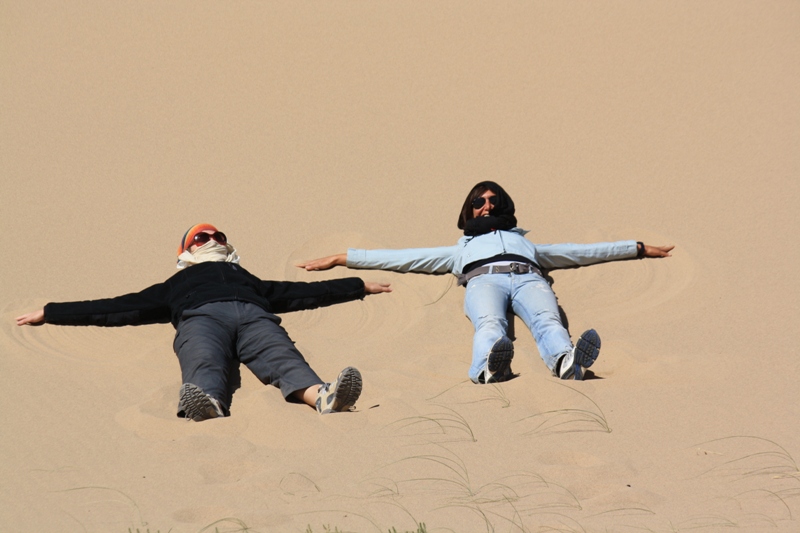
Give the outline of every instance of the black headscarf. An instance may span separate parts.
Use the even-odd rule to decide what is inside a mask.
[[[513,201],[500,185],[491,181],[484,181],[475,185],[467,196],[461,211],[458,222],[458,228],[464,230],[464,235],[471,236],[482,235],[497,230],[509,230],[516,227],[517,221],[514,215],[515,209]],[[472,218],[472,201],[487,190],[491,190],[497,197],[497,204],[492,208],[488,217]]]

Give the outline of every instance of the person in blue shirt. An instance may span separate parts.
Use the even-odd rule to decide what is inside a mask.
[[[466,287],[464,308],[475,329],[469,378],[475,383],[491,383],[504,381],[512,377],[513,344],[507,335],[509,308],[522,319],[533,335],[542,358],[555,377],[583,380],[585,370],[597,360],[601,343],[599,335],[592,329],[585,331],[573,346],[569,333],[562,322],[555,294],[545,276],[547,270],[590,265],[602,262],[639,258],[668,258],[674,246],[651,246],[635,240],[587,244],[535,244],[524,237],[527,231],[517,227],[513,200],[499,184],[483,180],[470,190],[459,214],[458,227],[464,234],[454,246],[392,250],[350,249],[346,252],[305,262],[297,266],[309,271],[329,269],[338,266],[360,269],[377,269],[403,272],[452,273],[458,277],[459,284]]]

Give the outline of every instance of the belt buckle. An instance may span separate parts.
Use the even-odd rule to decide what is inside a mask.
[[[520,267],[523,266],[519,263],[511,263],[510,266],[510,271],[513,273],[517,274],[521,273]]]

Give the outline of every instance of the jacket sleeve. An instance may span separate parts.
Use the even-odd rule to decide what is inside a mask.
[[[152,286],[140,292],[123,295],[113,298],[61,303],[49,303],[44,307],[46,323],[58,325],[93,326],[104,326],[111,327],[133,325],[140,325],[170,322],[170,308],[168,304],[168,285],[161,283]]]
[[[636,241],[618,241],[618,242],[583,244],[561,244],[535,245],[538,264],[545,269],[566,268],[570,267],[583,266],[610,261],[635,258],[637,254],[637,246]]]
[[[378,250],[348,249],[346,266],[350,268],[389,270],[403,272],[415,272],[443,274],[452,272],[459,245],[446,247],[406,249],[393,250],[389,249]]]
[[[262,281],[262,289],[273,313],[282,313],[317,308],[364,298],[365,294],[364,282],[359,278],[352,277],[341,279],[313,282]]]

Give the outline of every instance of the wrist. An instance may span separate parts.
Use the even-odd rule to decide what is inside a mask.
[[[637,253],[636,257],[640,259],[644,257],[645,257],[645,246],[643,242],[639,241],[637,241]]]

